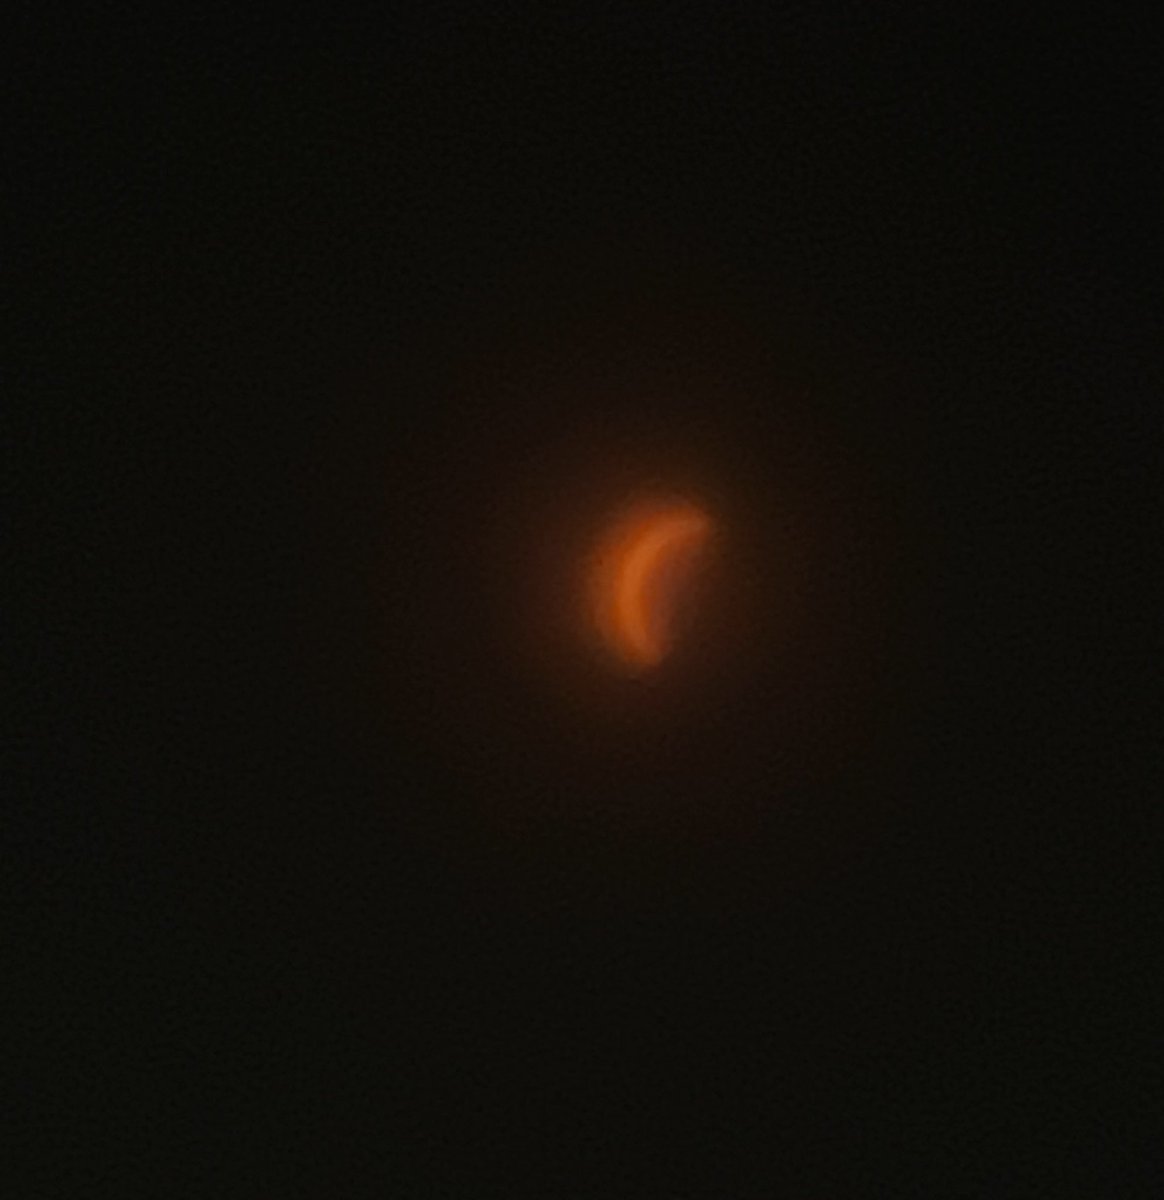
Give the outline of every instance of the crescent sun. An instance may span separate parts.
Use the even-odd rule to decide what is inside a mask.
[[[696,506],[685,503],[658,504],[639,510],[616,525],[597,556],[592,581],[595,620],[605,646],[622,665],[633,670],[649,669],[662,662],[672,647],[674,632],[674,610],[689,587],[693,568],[706,544],[713,526],[708,516]]]

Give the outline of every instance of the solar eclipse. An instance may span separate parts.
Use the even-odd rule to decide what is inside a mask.
[[[636,507],[610,527],[593,561],[590,579],[590,613],[608,658],[633,674],[657,668],[668,656],[688,624],[692,612],[699,569],[705,559],[713,527],[712,519],[699,507],[687,501],[658,501]]]

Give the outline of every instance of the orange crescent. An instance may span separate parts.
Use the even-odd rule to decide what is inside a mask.
[[[640,669],[657,665],[669,650],[666,630],[660,628],[648,596],[659,572],[678,554],[702,547],[711,529],[711,521],[701,510],[687,504],[651,508],[620,524],[600,555],[596,577],[599,627],[609,648],[626,664]]]

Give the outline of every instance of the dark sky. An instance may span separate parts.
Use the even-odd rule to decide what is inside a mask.
[[[41,1048],[26,1124],[62,1194],[161,1194],[182,1180],[200,1194],[462,1196],[1032,1196],[1083,1179],[1095,1194],[1131,1195],[1150,1167],[1141,1063],[1149,1045],[1148,918],[1159,898],[1146,847],[1148,721],[1129,676],[1147,628],[1125,600],[1144,526],[1119,517],[1160,379],[1146,171],[1161,129],[1134,27],[936,12],[931,4],[905,16],[775,9],[761,21],[626,13],[610,19],[435,18],[221,28],[208,17],[30,30],[17,39],[15,134],[17,391],[33,400],[16,422],[10,475],[28,536],[15,584],[37,630],[18,723],[19,974],[41,991],[20,1044]],[[570,573],[608,507],[645,485],[703,498],[723,522],[722,578],[693,645],[647,682],[609,677],[575,639]]]

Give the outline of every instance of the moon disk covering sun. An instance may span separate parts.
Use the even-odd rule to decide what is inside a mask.
[[[684,617],[689,612],[694,579],[705,554],[713,526],[709,516],[698,507],[684,500],[641,505],[611,528],[592,562],[591,585],[592,614],[604,648],[620,666],[637,674],[661,665],[673,647]]]

